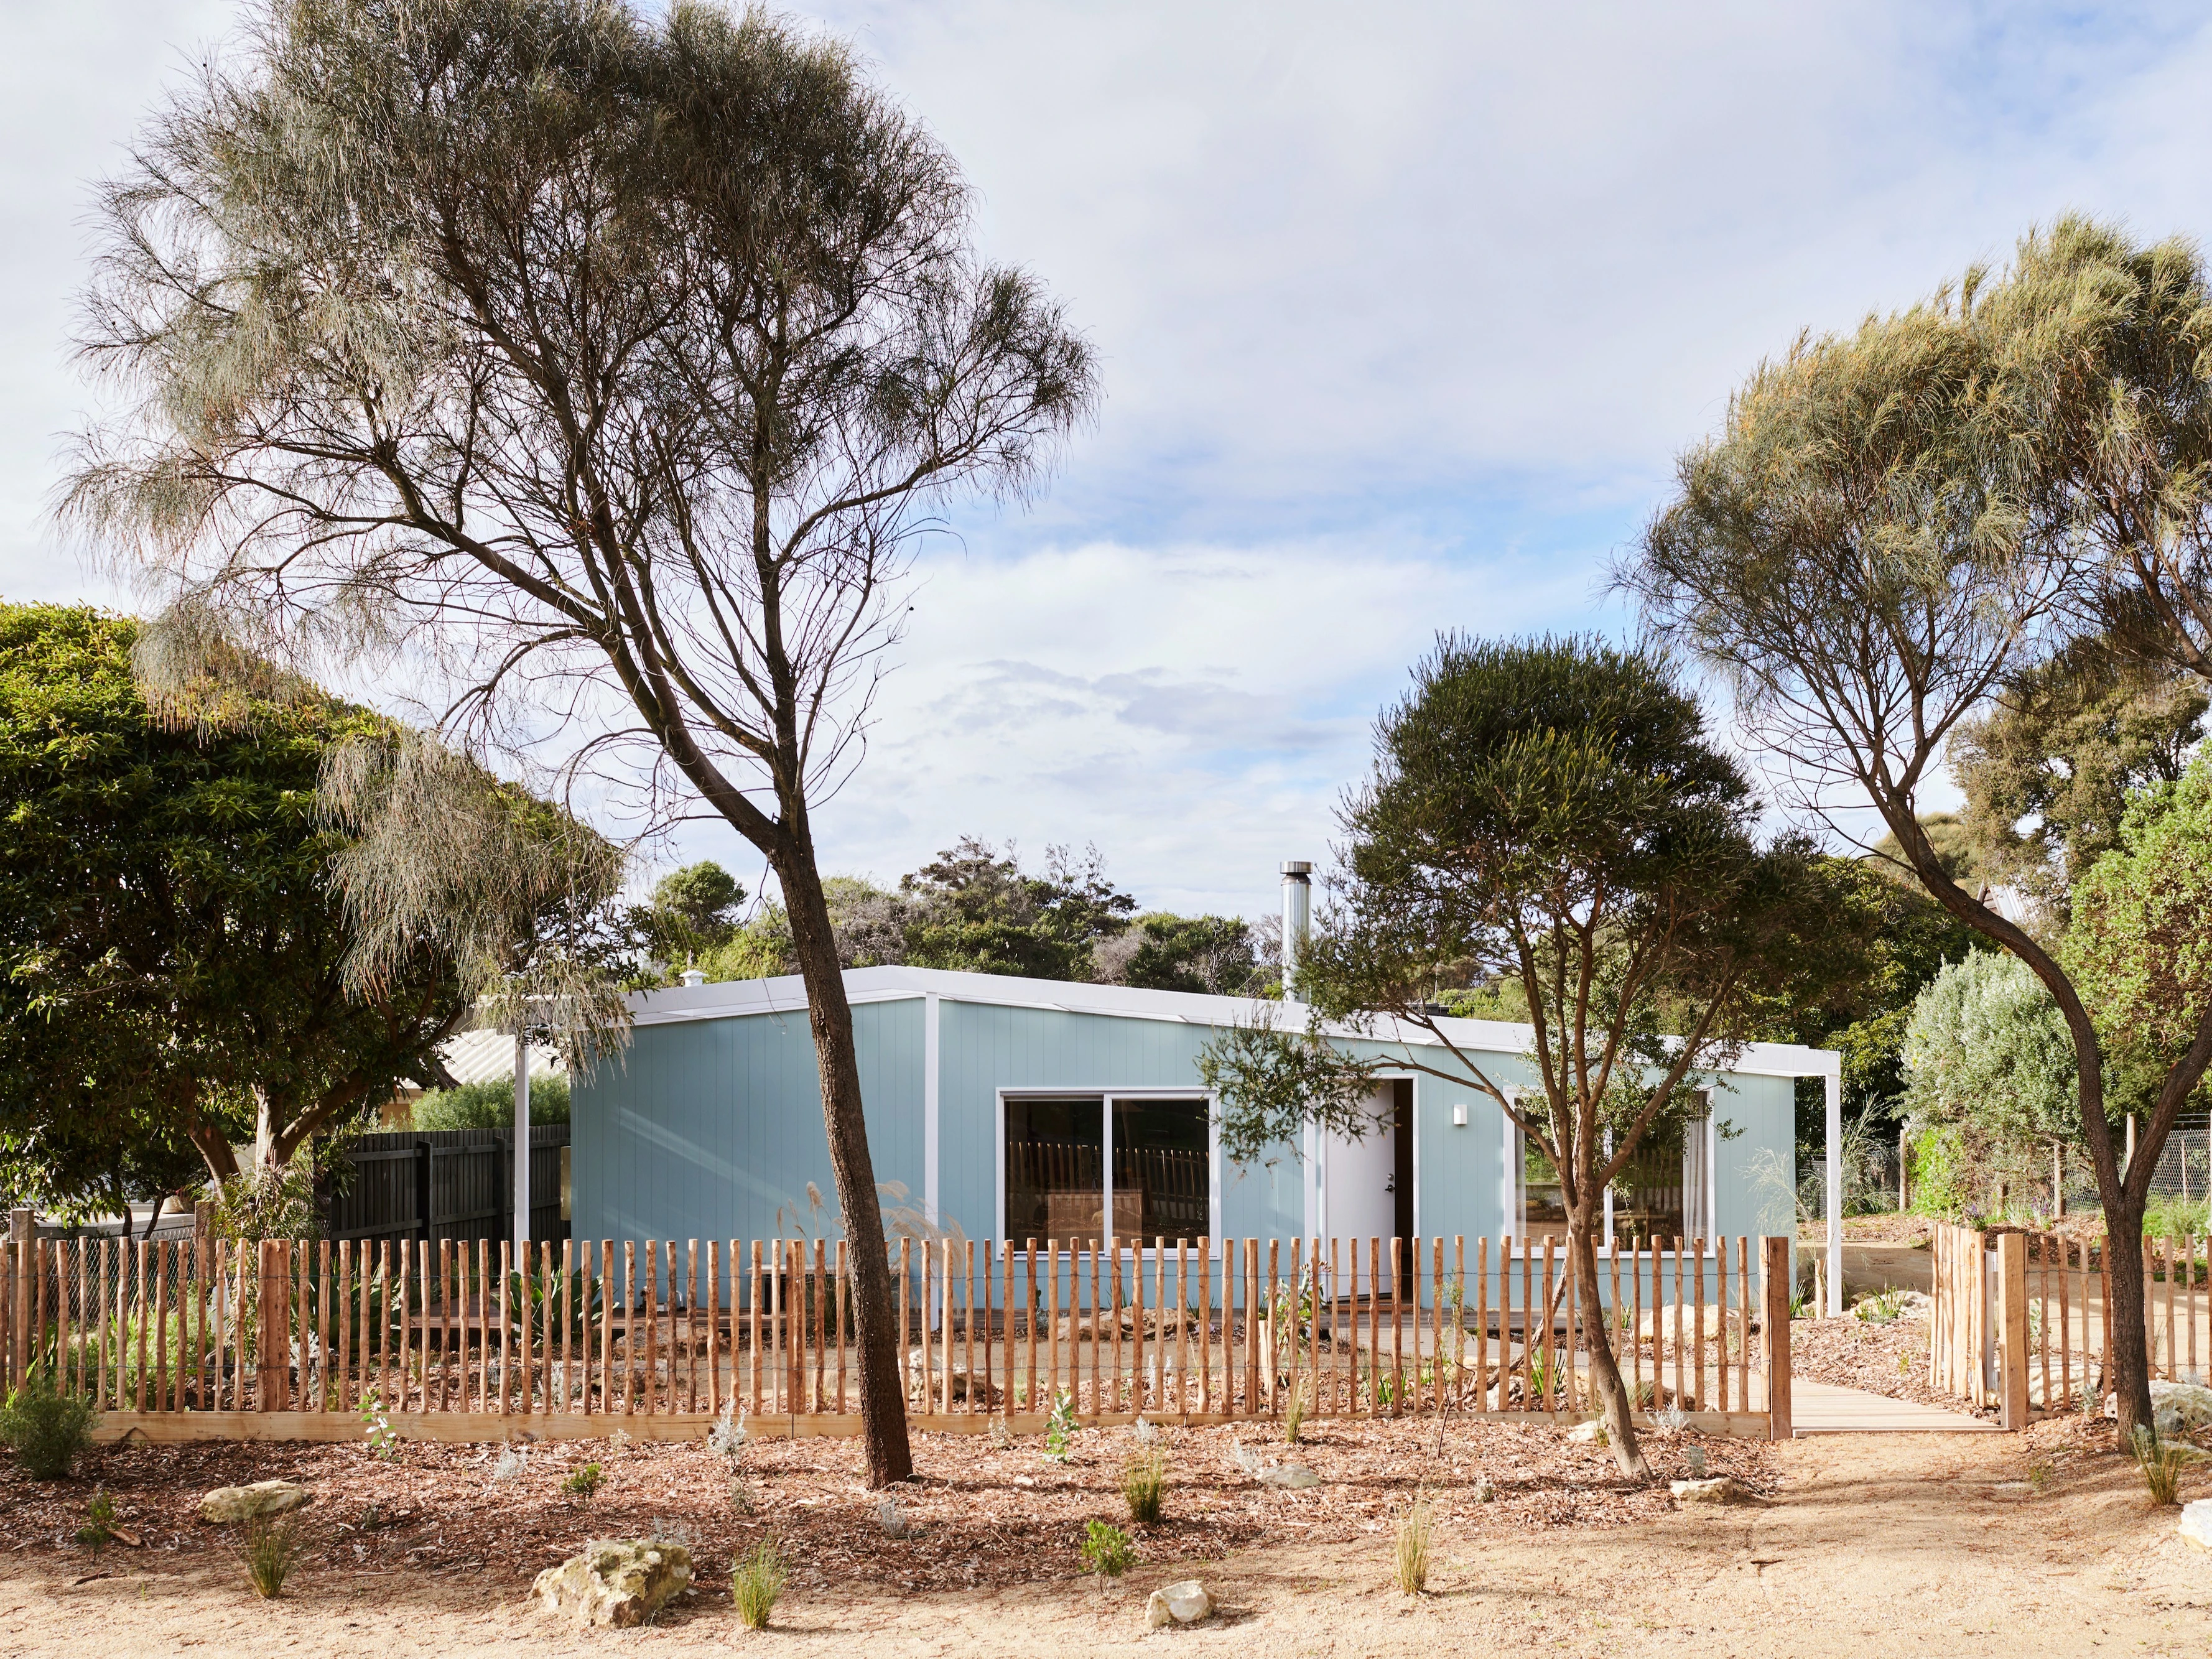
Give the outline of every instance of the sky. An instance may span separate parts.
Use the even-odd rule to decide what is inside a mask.
[[[2088,210],[2150,235],[2212,230],[2212,18],[2197,8],[1828,4],[1094,5],[938,1],[814,5],[798,14],[846,39],[958,158],[975,191],[984,252],[1034,272],[1097,349],[1104,398],[1036,501],[961,508],[927,556],[864,764],[816,819],[826,866],[890,879],[965,833],[1022,848],[1096,843],[1111,875],[1148,907],[1260,915],[1273,907],[1280,860],[1328,858],[1336,801],[1365,769],[1370,724],[1439,632],[1630,631],[1634,619],[1605,590],[1606,568],[1665,497],[1674,455],[1716,427],[1734,384],[1795,337],[1911,301],[2063,210]],[[87,196],[165,86],[235,26],[233,6],[201,0],[6,1],[10,41],[0,87],[0,596],[137,606],[50,522],[64,440],[88,403],[69,356],[73,296],[84,281]],[[758,863],[727,830],[697,823],[658,852],[662,862],[714,856],[752,881]]]

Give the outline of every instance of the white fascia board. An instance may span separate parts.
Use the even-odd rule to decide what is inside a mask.
[[[1252,1022],[1265,1011],[1280,1018],[1287,1005],[1261,1000],[898,966],[849,969],[844,975],[848,1000],[856,1005],[921,999],[933,994],[947,1001],[1219,1027]],[[808,1005],[803,981],[796,975],[635,993],[629,999],[635,1024],[641,1026],[771,1013],[805,1013]],[[1785,1044],[1748,1044],[1727,1072],[1742,1075],[1826,1076],[1840,1068],[1837,1053]],[[1440,1030],[1462,1050],[1520,1056],[1534,1038],[1531,1026],[1507,1022],[1448,1018],[1437,1021]],[[1443,1048],[1439,1035],[1393,1017],[1378,1015],[1366,1030],[1331,1022],[1323,1033],[1340,1039],[1419,1048]]]

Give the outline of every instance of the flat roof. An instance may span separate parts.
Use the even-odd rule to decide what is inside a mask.
[[[1265,1011],[1281,1012],[1286,1005],[1265,1000],[900,966],[849,969],[843,974],[848,998],[854,1006],[935,997],[958,1002],[1218,1027],[1252,1022]],[[634,993],[629,998],[635,1024],[641,1027],[763,1014],[805,1012],[808,1006],[803,979],[791,975]],[[1826,1076],[1839,1070],[1838,1053],[1791,1044],[1747,1044],[1726,1073],[1741,1075]],[[1517,1023],[1445,1018],[1437,1024],[1460,1048],[1517,1054],[1527,1052],[1534,1028]],[[1415,1047],[1443,1048],[1438,1036],[1419,1025],[1380,1014],[1367,1031],[1333,1024],[1323,1028],[1329,1036]]]

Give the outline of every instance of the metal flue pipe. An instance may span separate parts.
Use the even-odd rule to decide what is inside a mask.
[[[1283,993],[1285,1001],[1299,1001],[1296,988],[1296,970],[1310,932],[1311,897],[1311,863],[1305,860],[1290,860],[1281,863],[1282,894],[1282,939]]]

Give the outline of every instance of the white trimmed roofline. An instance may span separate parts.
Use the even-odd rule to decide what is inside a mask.
[[[1282,1011],[1286,1005],[1259,1000],[1073,981],[1058,981],[904,966],[850,969],[843,975],[848,1000],[854,1006],[919,999],[933,994],[954,1001],[1109,1017],[1160,1020],[1217,1027],[1253,1019],[1261,1010]],[[760,1014],[805,1012],[808,1005],[801,977],[794,975],[641,992],[629,996],[634,1023],[641,1027]],[[1747,1044],[1727,1073],[1792,1078],[1839,1075],[1839,1054],[1790,1044]],[[1438,1023],[1462,1048],[1520,1054],[1533,1039],[1533,1027],[1514,1023],[1447,1018]],[[1330,1036],[1424,1047],[1442,1047],[1431,1032],[1389,1017],[1378,1016],[1371,1031],[1332,1024],[1325,1029]]]

